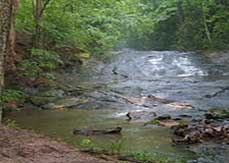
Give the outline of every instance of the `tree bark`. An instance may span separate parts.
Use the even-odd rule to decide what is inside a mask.
[[[0,92],[2,96],[2,94],[4,83],[4,59],[7,54],[8,51],[9,37],[11,23],[12,7],[12,0],[1,0],[0,3]],[[1,101],[0,106],[0,122],[1,124],[2,116],[2,112],[3,106]]]
[[[7,50],[7,54],[5,58],[4,67],[5,73],[14,73],[16,69],[15,62],[16,54],[15,50],[16,40],[16,33],[15,28],[16,12],[19,4],[19,0],[11,0],[11,13],[9,18],[10,20],[10,29],[8,39]]]
[[[41,33],[42,31],[41,24],[44,13],[44,12],[46,8],[50,2],[52,0],[32,0],[33,9],[33,13],[35,24],[35,28],[33,34],[32,40],[33,44],[33,47],[37,48],[41,48],[42,45],[41,40],[42,38]]]
[[[42,12],[43,0],[35,0],[37,1],[33,2],[34,6],[34,12],[33,10],[34,14],[35,26],[35,30],[33,34],[33,47],[38,48],[42,45],[40,45],[41,41],[41,26]]]

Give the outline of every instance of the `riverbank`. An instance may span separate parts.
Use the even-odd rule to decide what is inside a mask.
[[[89,155],[90,154],[83,153],[76,149],[60,141],[54,140],[45,136],[34,133],[30,131],[13,129],[5,127],[0,127],[0,163],[113,163],[117,161],[113,160],[106,160]]]

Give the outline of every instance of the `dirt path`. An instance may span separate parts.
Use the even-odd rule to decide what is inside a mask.
[[[91,156],[85,153],[81,153],[74,148],[62,142],[59,142],[46,137],[41,135],[39,135],[29,131],[21,130],[9,129],[5,127],[0,127],[0,163],[114,163],[117,161],[111,161],[105,160]]]

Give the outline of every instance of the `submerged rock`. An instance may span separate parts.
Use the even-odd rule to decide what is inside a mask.
[[[101,135],[105,134],[104,135],[108,134],[110,135],[117,134],[121,134],[122,128],[120,127],[115,127],[117,128],[102,129],[97,129],[99,130],[95,129],[96,130],[92,129],[75,129],[73,132],[74,135],[83,135],[87,136],[92,135],[99,135],[103,134]]]

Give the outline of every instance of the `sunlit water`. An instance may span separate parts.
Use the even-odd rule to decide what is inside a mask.
[[[120,143],[120,153],[140,152],[157,153],[167,156],[173,159],[180,158],[187,160],[195,159],[200,156],[205,158],[206,163],[227,163],[227,157],[229,149],[227,145],[220,145],[214,144],[215,147],[210,154],[206,152],[213,147],[206,145],[202,147],[194,146],[190,148],[186,146],[174,146],[171,141],[172,131],[168,128],[164,128],[155,126],[147,127],[140,123],[133,123],[126,120],[125,114],[129,111],[133,111],[149,110],[154,111],[158,114],[168,113],[175,117],[184,114],[190,115],[194,118],[200,118],[209,108],[216,107],[222,108],[229,107],[229,91],[226,91],[213,98],[206,98],[206,95],[211,95],[225,87],[229,87],[229,66],[214,63],[204,55],[192,53],[170,52],[169,51],[161,52],[152,51],[150,52],[138,52],[130,50],[126,50],[115,54],[113,58],[105,64],[93,60],[83,66],[80,71],[80,75],[73,71],[63,77],[65,81],[74,86],[84,88],[83,94],[78,95],[80,98],[87,99],[87,103],[80,104],[73,109],[66,111],[40,111],[28,110],[23,112],[10,114],[8,118],[15,119],[23,128],[30,128],[55,137],[60,137],[66,141],[79,147],[83,139],[89,137],[75,136],[72,133],[73,129],[90,128],[96,129],[114,127],[119,126],[123,127],[122,136],[94,136],[90,137],[95,147],[101,149],[112,150],[112,143]],[[153,95],[177,101],[190,103],[195,107],[192,109],[174,110],[165,106],[152,103],[147,104],[148,107],[139,106],[131,104],[115,96],[116,93],[130,97],[143,97],[149,95]],[[220,147],[220,153],[217,153],[218,147]],[[192,152],[196,150],[196,155]]]

